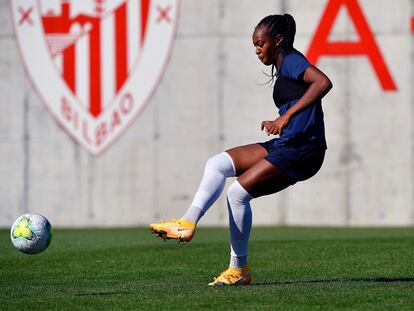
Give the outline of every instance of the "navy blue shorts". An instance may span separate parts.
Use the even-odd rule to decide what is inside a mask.
[[[277,138],[260,144],[270,153],[264,158],[269,162],[282,171],[291,178],[293,184],[299,181],[302,181],[308,179],[317,173],[321,167],[324,159],[326,148],[322,147],[318,144],[306,143],[298,145],[279,144]]]

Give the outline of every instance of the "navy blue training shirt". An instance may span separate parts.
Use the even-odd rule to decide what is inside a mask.
[[[281,66],[277,75],[277,79],[274,86],[273,97],[275,103],[279,110],[279,115],[283,116],[289,108],[295,104],[303,95],[310,86],[303,81],[303,75],[306,69],[311,65],[303,55],[296,51],[284,55]],[[295,115],[284,129],[282,135],[277,139],[280,144],[292,144],[315,143],[319,145],[323,148],[326,148],[323,111],[322,112],[321,99],[317,99],[309,106]]]

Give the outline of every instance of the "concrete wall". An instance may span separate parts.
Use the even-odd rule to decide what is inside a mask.
[[[267,140],[267,136],[259,131],[260,121],[276,117],[270,87],[258,85],[265,82],[264,68],[255,57],[251,36],[253,28],[262,17],[277,12],[290,12],[297,20],[296,47],[306,53],[326,5],[326,0],[182,0],[176,41],[169,65],[162,81],[146,109],[124,135],[108,150],[98,158],[92,157],[72,140],[57,124],[45,109],[26,76],[16,48],[7,0],[0,1],[0,226],[9,226],[18,215],[26,211],[38,212],[48,217],[55,226],[120,226],[143,225],[161,218],[179,217],[186,210],[199,183],[207,159],[212,155],[232,146]],[[315,225],[410,225],[414,223],[413,190],[414,173],[413,112],[414,45],[410,22],[413,15],[414,0],[358,0],[398,88],[397,92],[384,92],[367,57],[322,57],[317,65],[333,80],[334,88],[324,101],[328,144],[329,148],[323,168],[313,179],[296,185],[278,194],[253,201],[254,224]],[[341,10],[330,39],[358,40],[346,10]],[[226,225],[227,211],[223,195],[204,219],[203,224]]]

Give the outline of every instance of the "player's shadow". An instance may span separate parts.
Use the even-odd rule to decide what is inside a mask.
[[[393,278],[387,277],[378,277],[374,278],[343,278],[325,279],[303,280],[297,280],[275,281],[272,280],[260,282],[253,282],[249,285],[254,286],[279,285],[294,285],[317,284],[322,284],[345,283],[414,283],[414,278],[408,277]]]

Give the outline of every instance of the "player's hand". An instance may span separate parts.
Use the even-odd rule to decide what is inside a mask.
[[[271,135],[280,135],[283,133],[283,129],[287,126],[290,121],[290,118],[286,116],[282,116],[275,119],[277,120],[271,121],[263,121],[261,125],[261,130],[265,130],[265,131],[268,136]]]

